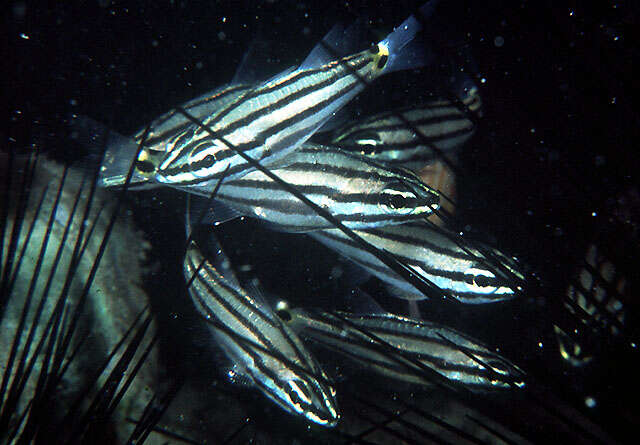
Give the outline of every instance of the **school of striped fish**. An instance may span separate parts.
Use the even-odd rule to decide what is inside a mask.
[[[190,194],[187,222],[187,246],[182,270],[194,305],[207,324],[212,337],[233,364],[229,377],[242,377],[285,411],[319,425],[334,427],[341,418],[335,386],[312,352],[311,344],[334,351],[372,373],[417,385],[430,385],[429,375],[473,391],[523,387],[526,374],[503,356],[466,334],[419,318],[419,313],[406,316],[390,314],[380,308],[359,314],[297,307],[267,299],[255,284],[240,283],[229,260],[211,233],[206,239],[197,238],[195,227],[244,216],[260,220],[267,228],[310,236],[386,285],[391,295],[409,300],[427,299],[425,292],[369,249],[376,249],[401,262],[410,271],[447,297],[464,304],[489,304],[516,298],[524,279],[516,261],[490,246],[469,243],[432,220],[446,204],[442,186],[428,170],[439,162],[451,162],[473,134],[482,109],[477,87],[466,88],[459,100],[439,99],[331,126],[338,112],[377,78],[393,71],[414,69],[430,63],[416,37],[435,7],[432,1],[421,8],[419,19],[412,15],[378,43],[363,51],[353,51],[352,30],[336,25],[301,64],[260,82],[246,77],[240,69],[231,83],[204,94],[159,117],[130,138],[110,132],[99,179],[102,186],[139,188],[170,187]],[[100,124],[79,116],[76,126],[99,132]],[[313,204],[305,203],[282,186],[281,180],[292,186]],[[246,160],[247,156],[269,170],[278,180]],[[334,221],[327,219],[317,208],[332,214]]]

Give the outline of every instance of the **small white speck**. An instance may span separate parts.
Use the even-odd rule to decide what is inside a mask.
[[[597,403],[595,399],[593,397],[589,396],[588,395],[585,399],[585,403],[586,407],[591,408],[592,408],[596,407]]]
[[[539,342],[538,345],[539,348],[543,348],[543,343],[541,342]]]
[[[20,36],[22,39],[29,40],[30,37],[26,34],[25,33],[21,33]]]
[[[593,217],[597,216],[597,211],[596,213],[595,211],[591,213],[592,218]]]
[[[485,79],[484,77],[480,79],[480,82],[483,84],[485,84],[487,80],[486,81],[486,77]]]
[[[635,342],[631,342],[630,345],[631,347],[635,349],[637,346]]]
[[[227,19],[226,17],[222,17],[222,23],[226,23]]]

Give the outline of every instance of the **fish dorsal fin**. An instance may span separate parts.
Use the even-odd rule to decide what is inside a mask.
[[[358,18],[353,24],[346,28],[343,24],[336,24],[313,49],[302,63],[299,68],[301,70],[311,69],[316,68],[344,56],[357,52],[361,43],[363,43],[364,18]]]
[[[249,45],[243,56],[241,61],[237,68],[233,78],[230,84],[252,84],[261,80],[260,76],[264,73],[266,62],[265,54],[268,52],[268,45],[266,41],[255,37],[249,44]]]
[[[284,76],[294,71],[296,67],[292,66],[268,78],[269,72],[273,73],[270,60],[271,57],[270,48],[278,45],[274,43],[257,38],[252,40],[239,65],[231,82],[232,85],[244,84],[251,85],[261,82],[269,83],[273,80]]]

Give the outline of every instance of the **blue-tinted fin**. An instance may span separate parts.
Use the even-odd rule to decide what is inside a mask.
[[[386,286],[387,291],[392,295],[397,298],[408,300],[423,300],[428,299],[426,296],[416,289],[415,292],[410,292],[404,289],[394,286],[388,283]]]
[[[401,70],[417,68],[424,66],[432,61],[434,56],[433,51],[430,50],[421,42],[414,40],[418,32],[422,30],[425,23],[430,20],[439,2],[438,0],[432,0],[423,5],[419,11],[420,16],[418,19],[413,15],[409,16],[406,20],[384,39],[378,44],[387,48],[389,53],[389,58],[384,68],[385,73]]]
[[[352,120],[353,114],[349,108],[350,107],[344,107],[333,113],[327,122],[316,131],[316,133],[332,132],[346,124],[348,122]]]
[[[344,280],[348,286],[352,287],[356,287],[360,286],[365,283],[371,278],[372,274],[361,266],[354,262],[344,259],[339,263],[343,270],[343,276],[345,276]]]
[[[370,295],[364,291],[358,288],[357,288],[350,291],[346,298],[349,304],[351,310],[349,310],[355,314],[364,315],[388,315],[389,313]]]
[[[416,300],[409,300],[407,301],[408,305],[408,309],[409,317],[415,320],[419,320],[422,319],[420,310]]]
[[[264,77],[265,64],[266,66],[264,55],[266,51],[266,44],[263,40],[253,39],[250,43],[239,65],[231,82],[231,84],[251,84],[256,83]]]
[[[270,74],[274,71],[269,69],[272,62],[269,61],[271,54],[271,47],[277,44],[260,39],[254,39],[250,44],[241,61],[231,82],[232,85],[238,85],[243,84],[252,85],[259,82],[264,82],[267,78],[266,83],[284,76],[295,70],[295,66],[290,67],[274,75]]]
[[[212,225],[216,226],[237,218],[242,216],[244,216],[234,209],[217,200],[212,200],[205,197],[190,196],[191,210],[192,217],[191,222],[194,225]]]
[[[89,158],[96,161],[102,158],[102,163],[99,178],[99,185],[106,187],[123,185],[131,166],[138,151],[139,145],[134,139],[118,134],[104,125],[86,116],[75,115],[70,118],[71,138],[77,141],[89,151]],[[135,169],[130,184],[133,186],[146,184],[150,186],[153,176],[145,176]]]
[[[331,52],[326,49],[325,45],[330,48],[338,48],[338,43],[346,30],[342,24],[336,24],[312,50],[301,64],[299,68],[301,70],[305,70],[319,67],[331,61],[336,59]],[[324,42],[325,46],[321,43]]]
[[[365,18],[359,17],[353,24],[346,28],[341,24],[336,24],[312,50],[300,66],[301,70],[316,68],[347,55],[355,53],[364,48],[364,42]]]

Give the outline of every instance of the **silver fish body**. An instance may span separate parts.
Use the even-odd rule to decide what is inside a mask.
[[[336,130],[331,137],[331,143],[339,146],[343,149],[367,155],[376,159],[415,170],[419,169],[438,158],[438,151],[444,154],[452,153],[466,143],[475,132],[475,123],[466,111],[448,99],[438,99],[416,107],[406,108],[377,114],[346,125]],[[472,89],[462,102],[470,109],[477,112],[481,104],[477,89]]]
[[[420,23],[412,16],[381,42],[367,50],[328,62],[326,56],[314,59],[314,50],[301,67],[293,71],[286,71],[273,79],[255,85],[203,120],[207,128],[192,124],[178,132],[161,133],[164,137],[152,141],[162,149],[143,151],[144,155],[165,153],[155,158],[138,158],[136,179],[147,177],[149,181],[204,194],[203,190],[211,191],[222,174],[229,178],[241,177],[253,169],[234,149],[266,165],[278,161],[309,138],[340,109],[364,89],[367,83],[385,73],[398,69],[405,69],[421,64],[423,59],[416,57],[414,61],[401,51],[421,28]]]
[[[309,199],[332,213],[337,219],[350,228],[367,228],[402,223],[430,215],[438,206],[439,196],[411,172],[381,164],[365,157],[349,153],[339,149],[310,143],[306,143],[287,157],[285,167],[273,166],[271,171],[286,182],[294,186]],[[319,216],[315,212],[260,171],[253,171],[240,178],[225,180],[219,190],[216,198],[243,215],[259,218],[278,230],[292,232],[303,232],[333,227],[329,222]]]
[[[524,374],[518,367],[469,336],[455,330],[434,323],[402,317],[390,314],[360,315],[343,312],[330,313],[293,309],[278,312],[292,327],[321,345],[345,356],[366,368],[386,376],[409,383],[424,385],[429,384],[422,367],[428,368],[448,379],[471,389],[507,388],[512,385],[523,386],[522,378]]]
[[[355,233],[374,246],[396,256],[410,266],[419,274],[462,303],[471,304],[493,303],[514,298],[516,291],[504,277],[497,276],[482,263],[483,256],[476,250],[470,248],[468,253],[455,243],[443,230],[434,228],[423,222],[417,221],[395,226],[387,226],[374,229],[355,230]],[[392,287],[394,295],[408,299],[425,299],[423,294],[372,255],[362,249],[338,230],[331,229],[322,231],[310,232],[310,236],[357,264]],[[512,260],[493,249],[493,254],[499,257],[504,266],[519,279],[523,277]]]
[[[328,382],[327,376],[293,331],[265,304],[254,296],[249,295],[239,285],[225,258],[219,259],[220,267],[216,268],[212,263],[205,259],[195,243],[191,242],[188,247],[184,262],[184,276],[188,283],[195,276],[189,287],[189,293],[197,309],[207,321],[214,320],[226,329],[210,324],[210,329],[217,341],[236,367],[240,370],[268,397],[288,412],[302,416],[315,423],[332,428],[338,423],[339,415],[334,389]],[[219,250],[219,256],[224,254]]]
[[[224,85],[212,91],[203,94],[181,105],[184,110],[199,120],[203,120],[212,116],[236,100],[242,95],[251,89],[251,85],[240,84]],[[193,123],[177,110],[171,110],[150,122],[148,135],[144,141],[144,149],[156,152],[167,153],[172,147],[166,142],[185,132]],[[140,143],[147,127],[141,129],[133,136],[136,142]]]

